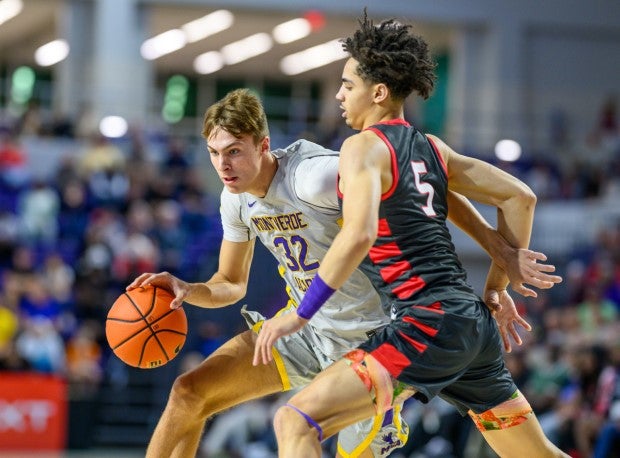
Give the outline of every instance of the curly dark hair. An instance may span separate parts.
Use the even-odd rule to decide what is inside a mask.
[[[363,80],[375,83],[383,83],[388,87],[394,99],[403,100],[415,90],[420,97],[427,99],[432,93],[436,79],[435,70],[436,64],[431,57],[428,45],[423,38],[411,33],[412,26],[400,23],[393,19],[383,21],[377,26],[368,18],[366,8],[363,17],[359,22],[359,27],[352,36],[342,40],[344,50],[352,56],[358,63],[357,73]]]

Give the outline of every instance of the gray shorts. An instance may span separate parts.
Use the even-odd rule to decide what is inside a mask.
[[[338,437],[338,452],[344,457],[356,457],[369,446],[375,458],[386,457],[394,450],[405,445],[408,435],[408,426],[399,413],[403,405],[399,405],[385,413],[349,426],[340,431]],[[334,362],[320,351],[320,347],[317,343],[320,337],[315,334],[310,326],[306,326],[300,331],[288,336],[283,337],[276,342],[273,354],[285,391],[302,387],[308,385],[318,373]],[[257,332],[266,317],[255,311],[247,311],[244,305],[241,312],[249,327]],[[288,313],[296,308],[290,303],[278,313]],[[350,348],[342,348],[344,354],[356,346],[353,342]]]

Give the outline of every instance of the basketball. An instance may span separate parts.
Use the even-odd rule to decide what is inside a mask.
[[[187,333],[187,319],[183,308],[170,309],[170,302],[175,298],[168,291],[158,288],[149,286],[144,288],[137,288],[123,293],[115,301],[108,312],[105,331],[108,343],[115,355],[128,365],[139,368],[155,368],[166,364],[176,356],[184,345]]]

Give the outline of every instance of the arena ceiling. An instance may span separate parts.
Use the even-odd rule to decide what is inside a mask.
[[[24,0],[24,9],[18,16],[0,25],[0,65],[10,68],[20,65],[35,65],[34,52],[40,46],[59,37],[63,0]],[[229,43],[259,32],[270,32],[276,25],[302,15],[304,11],[292,12],[240,9],[232,9],[236,19],[232,27],[208,38],[194,43],[154,61],[156,71],[164,73],[179,72],[190,75],[195,73],[192,63],[197,55],[208,51],[217,50]],[[251,74],[267,77],[285,77],[280,71],[278,63],[284,56],[347,35],[356,27],[356,16],[352,15],[326,15],[324,25],[306,38],[287,44],[277,44],[265,54],[234,65],[226,66],[217,73],[217,77],[234,77]],[[215,10],[213,7],[183,6],[171,6],[158,3],[151,5],[148,26],[150,37],[175,28]],[[450,34],[449,27],[435,24],[416,24],[418,33],[424,35],[435,52],[439,52],[447,48]],[[331,78],[340,71],[341,63],[337,62],[296,76],[316,79]]]

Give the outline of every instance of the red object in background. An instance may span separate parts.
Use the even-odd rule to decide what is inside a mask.
[[[29,373],[13,373],[1,372],[0,377],[0,450],[61,450],[65,448],[67,435],[67,407],[66,382],[61,378],[49,375]]]
[[[312,30],[315,31],[321,29],[325,24],[325,17],[323,13],[319,11],[315,10],[311,10],[304,13],[303,17],[309,22]]]

